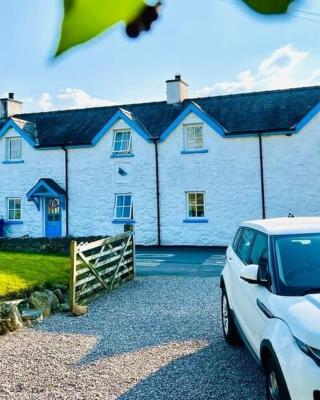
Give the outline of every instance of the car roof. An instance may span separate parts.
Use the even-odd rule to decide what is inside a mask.
[[[247,221],[242,223],[241,226],[248,227],[258,230],[265,233],[269,235],[284,235],[289,234],[312,233],[320,233],[320,217],[288,217],[286,218],[274,218],[261,220]]]

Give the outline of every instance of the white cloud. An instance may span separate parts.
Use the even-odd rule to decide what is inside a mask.
[[[60,91],[60,95],[59,93],[56,98],[63,102],[64,106],[70,108],[82,108],[87,107],[104,106],[108,106],[116,104],[114,101],[93,97],[83,90],[74,88],[67,88]]]
[[[320,69],[314,69],[308,77],[302,81],[303,86],[308,86],[318,84],[320,84]]]
[[[93,97],[85,91],[81,89],[73,88],[66,88],[61,90],[57,95],[52,95],[46,92],[42,93],[37,100],[37,104],[41,111],[45,111],[56,110],[81,108],[101,106],[108,106],[118,104],[114,101]]]
[[[268,57],[262,60],[256,72],[250,70],[246,70],[238,74],[235,80],[217,82],[211,86],[204,87],[196,91],[196,96],[207,96],[217,94],[224,94],[275,89],[280,89],[301,86],[308,86],[320,83],[320,69],[315,69],[305,77],[301,77],[301,68],[303,63],[309,56],[308,52],[295,49],[291,43],[276,50]]]
[[[270,76],[274,74],[281,74],[290,72],[294,71],[295,67],[299,65],[303,60],[309,56],[309,53],[304,51],[299,51],[294,49],[292,45],[287,45],[276,50],[273,54],[262,61],[259,67],[259,72],[261,76]]]
[[[38,100],[38,104],[42,112],[43,111],[49,111],[53,109],[52,97],[49,93],[45,92],[41,94]]]

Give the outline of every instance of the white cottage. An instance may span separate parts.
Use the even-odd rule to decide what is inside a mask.
[[[187,85],[178,74],[174,79],[167,81],[167,101],[73,110],[26,114],[22,114],[22,105],[11,92],[8,97],[0,100],[0,219],[4,220],[4,235],[11,237],[29,236],[37,237],[108,235],[120,232],[124,223],[135,224],[137,243],[148,245],[225,245],[229,243],[237,226],[241,221],[255,218],[293,215],[319,215],[320,180],[317,173],[320,166],[320,87],[314,87],[189,99]]]

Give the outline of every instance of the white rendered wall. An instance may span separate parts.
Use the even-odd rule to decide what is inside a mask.
[[[0,139],[0,217],[7,218],[7,206],[6,199],[9,197],[16,197],[21,198],[22,206],[22,224],[16,225],[11,224],[5,226],[5,232],[7,236],[16,237],[27,235],[34,237],[40,237],[44,235],[43,214],[43,210],[38,211],[34,202],[27,201],[26,194],[41,178],[53,178],[60,186],[64,188],[64,152],[61,150],[36,150],[26,141],[22,138],[22,154],[24,163],[17,164],[13,163],[9,164],[3,164],[5,157],[5,138],[10,137],[16,137],[20,135],[12,129],[9,129],[5,136]],[[62,229],[65,235],[65,216],[63,212]]]
[[[231,241],[239,223],[243,221],[262,217],[260,189],[259,147],[258,138],[254,137],[246,138],[223,138],[207,125],[203,124],[204,147],[208,149],[208,153],[180,154],[180,151],[184,149],[183,136],[183,124],[198,123],[203,123],[195,114],[189,114],[183,122],[159,145],[161,224],[162,245],[227,245]],[[187,216],[186,203],[186,195],[188,191],[205,191],[206,210],[205,217],[210,222],[206,223],[182,223]]]
[[[111,223],[114,219],[115,193],[132,193],[133,198],[134,216],[137,243],[149,245],[157,243],[156,194],[156,185],[154,157],[154,145],[148,142],[127,126],[123,120],[119,120],[103,137],[95,146],[69,150],[69,228],[70,234],[75,236],[102,235],[112,235],[123,231],[123,225]],[[130,129],[132,133],[132,151],[135,157],[117,158],[112,158],[113,133],[115,129]],[[119,167],[126,171],[127,175],[123,177],[118,172]]]
[[[265,181],[266,217],[277,217],[286,216],[291,213],[297,216],[319,216],[320,212],[320,180],[319,176],[320,166],[320,116],[318,115],[308,123],[300,132],[291,136],[278,135],[266,136],[263,137],[263,144]]]
[[[258,137],[223,138],[207,125],[203,123],[204,141],[209,153],[181,154],[184,149],[183,138],[183,124],[202,122],[196,115],[190,114],[159,146],[161,226],[162,244],[175,245],[225,245],[229,243],[239,223],[244,220],[262,218]],[[69,220],[70,234],[75,236],[100,235],[110,235],[123,231],[123,225],[113,224],[115,193],[133,193],[134,214],[137,243],[148,245],[157,244],[156,193],[154,146],[132,131],[133,150],[134,158],[111,158],[114,129],[130,128],[121,120],[116,123],[95,146],[69,149]],[[287,216],[290,211],[295,215],[319,215],[320,180],[318,174],[320,159],[320,117],[316,116],[302,131],[289,137],[282,135],[263,136],[266,211],[267,217]],[[42,236],[44,232],[42,211],[38,211],[34,203],[27,201],[26,194],[40,178],[52,178],[64,189],[64,153],[61,149],[53,150],[35,150],[23,139],[23,164],[2,164],[5,157],[5,137],[19,135],[11,129],[0,141],[0,216],[6,217],[6,197],[18,197],[22,199],[22,225],[6,225],[6,233],[10,236]],[[204,191],[206,196],[206,217],[209,222],[204,224],[182,223],[187,216],[186,195],[187,191]],[[124,178],[117,173],[119,166],[128,173]],[[65,234],[65,213],[63,213],[63,234]]]

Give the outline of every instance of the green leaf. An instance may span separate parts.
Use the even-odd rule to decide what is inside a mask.
[[[254,10],[260,13],[267,14],[277,14],[286,13],[290,4],[293,0],[244,0],[246,4]]]
[[[64,14],[59,45],[55,57],[76,45],[83,43],[93,38],[105,30],[111,27],[118,22],[129,22],[135,19],[139,14],[145,4],[143,0],[64,0]]]

